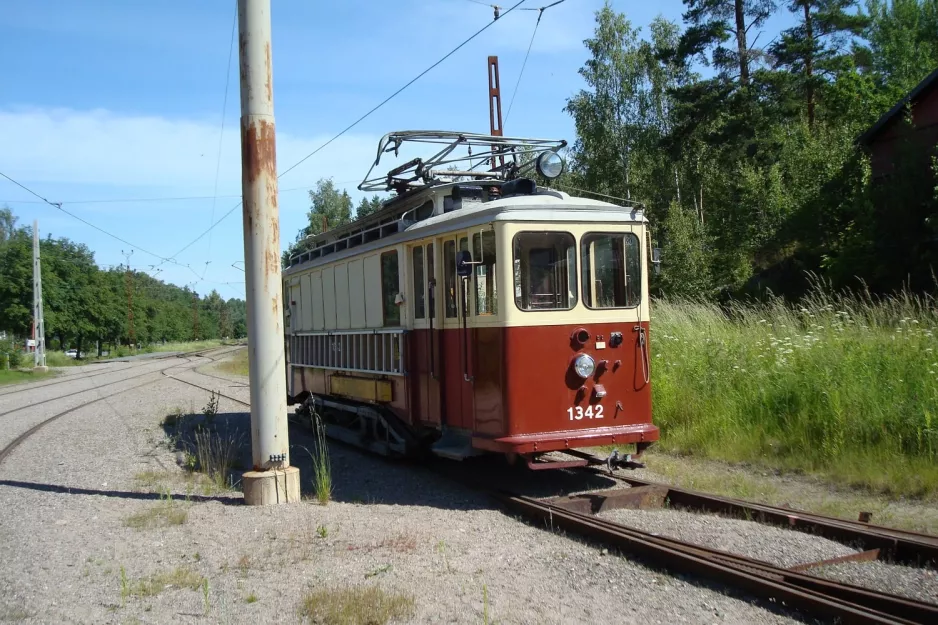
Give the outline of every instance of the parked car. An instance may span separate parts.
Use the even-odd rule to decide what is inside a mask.
[[[77,358],[78,354],[77,350],[73,349],[70,349],[65,352],[65,355],[71,358]]]

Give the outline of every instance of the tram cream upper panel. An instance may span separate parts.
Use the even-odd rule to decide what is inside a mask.
[[[413,247],[433,243],[435,277],[439,288],[434,327],[443,328],[454,325],[455,319],[444,316],[445,283],[444,241],[467,239],[472,250],[472,236],[494,229],[498,254],[494,269],[497,298],[497,314],[477,315],[471,303],[468,326],[512,326],[610,322],[636,322],[649,320],[647,223],[640,211],[582,198],[573,198],[561,193],[550,193],[505,198],[426,219],[393,236],[292,267],[284,273],[291,305],[287,306],[290,332],[307,332],[378,329],[384,327],[427,328],[427,318],[415,319],[414,310]],[[515,282],[512,239],[520,232],[566,232],[574,238],[577,282],[576,303],[568,310],[521,310],[515,301]],[[583,300],[581,241],[591,233],[630,233],[636,236],[640,252],[641,294],[636,306],[614,308],[589,308]],[[382,278],[382,255],[395,255],[396,276]],[[386,322],[386,313],[397,313]]]

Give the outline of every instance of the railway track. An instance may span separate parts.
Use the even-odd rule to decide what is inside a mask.
[[[106,395],[100,396],[53,415],[40,421],[29,428],[15,438],[0,450],[0,465],[4,462],[15,449],[30,437],[43,428],[53,422],[86,407],[105,401],[116,395],[138,389],[163,379],[157,376],[156,378],[138,383],[128,387],[123,387]],[[81,393],[91,391],[96,391],[142,377],[159,373],[169,378],[179,380],[166,373],[172,369],[181,366],[177,362],[163,369],[146,371],[122,380],[100,385],[74,393],[55,397],[32,403],[1,413],[0,417],[45,403],[55,401]],[[231,350],[212,356],[204,355],[219,350],[215,348],[184,355],[177,355],[161,358],[181,358],[187,361],[186,364],[190,364],[194,358],[206,358],[210,360],[214,360]]]
[[[11,385],[4,385],[0,391],[0,398],[20,393],[29,392],[42,388],[85,379],[89,379],[137,368],[151,364],[155,361],[190,356],[197,356],[214,351],[221,348],[211,348],[203,350],[178,354],[161,355],[131,363],[126,367],[110,368],[102,371],[90,372],[81,372],[57,377],[44,383],[28,382]],[[238,348],[224,351],[218,356],[233,352]]]
[[[494,491],[493,496],[508,509],[551,529],[555,528],[582,535],[627,552],[633,553],[673,571],[685,572],[722,582],[779,605],[799,609],[811,614],[836,619],[843,623],[881,624],[886,623],[917,624],[932,624],[938,622],[938,606],[886,593],[814,577],[800,572],[781,568],[759,561],[661,536],[594,517],[588,513],[576,512],[561,506],[521,495]]]

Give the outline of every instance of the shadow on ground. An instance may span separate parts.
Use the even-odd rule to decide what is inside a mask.
[[[343,443],[328,441],[328,447],[333,487],[332,500],[340,502],[434,507],[448,510],[493,509],[498,505],[484,492],[492,487],[537,497],[550,496],[615,486],[615,482],[603,476],[559,470],[531,471],[523,466],[509,466],[502,456],[482,456],[461,462],[432,458],[416,461],[388,459]],[[229,481],[238,484],[244,472],[251,469],[250,415],[245,412],[171,415],[162,425],[177,454],[177,463],[189,469],[202,470],[197,458],[199,443],[209,437],[221,446],[233,448]],[[290,422],[291,464],[300,469],[303,497],[314,497],[313,484],[314,472],[312,458],[318,448],[316,438],[308,427]]]

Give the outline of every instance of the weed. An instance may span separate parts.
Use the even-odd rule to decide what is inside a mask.
[[[242,555],[238,562],[238,568],[242,576],[246,575],[247,572],[251,565],[251,561],[249,555]]]
[[[150,597],[158,595],[166,589],[171,587],[198,590],[204,586],[203,594],[207,597],[207,585],[204,577],[186,567],[179,567],[171,571],[155,574],[138,580],[132,584],[126,584],[126,592],[125,596],[125,586],[122,586],[122,596]],[[122,574],[122,584],[126,582],[126,576]]]
[[[202,583],[202,591],[204,603],[204,614],[208,615],[210,611],[209,590],[209,583],[207,578],[203,578]]]
[[[125,568],[121,565],[120,572],[121,596],[121,608],[126,604],[126,599],[130,594],[130,588],[128,578],[127,579]]]
[[[213,486],[218,490],[225,490],[228,486],[228,474],[239,451],[243,436],[230,434],[224,435],[208,430],[197,430],[194,434],[194,454],[187,454],[192,457],[195,465],[191,470],[196,468],[208,476]],[[189,457],[187,456],[187,467],[189,463]]]
[[[170,413],[165,416],[161,425],[170,428],[176,428],[184,418],[184,410],[179,407],[175,407]]]
[[[132,515],[124,520],[124,525],[138,530],[159,527],[165,527],[184,524],[187,520],[188,512],[177,504],[167,489],[160,497],[160,503],[142,512]]]
[[[251,604],[257,602],[258,598],[255,593],[251,592],[245,599],[245,603]]]
[[[328,538],[328,528],[324,525],[319,525],[316,530],[317,535],[322,539]]]
[[[205,417],[207,422],[211,427],[214,423],[214,420],[218,412],[218,406],[220,395],[218,391],[211,390],[210,393],[210,397],[208,402],[202,409],[202,413]]]
[[[391,564],[387,564],[380,566],[365,574],[366,579],[374,577],[391,570],[392,566]]]
[[[317,500],[321,505],[325,505],[330,501],[333,489],[329,451],[324,425],[319,415],[314,413],[314,427],[316,439],[316,451],[312,454],[308,449],[303,448],[311,457],[313,468],[312,486]]]
[[[193,559],[197,562],[201,561],[201,557],[199,552],[197,552],[193,555]]]
[[[450,573],[452,572],[449,562],[448,558],[446,545],[444,540],[440,540],[437,544],[436,549],[437,553],[441,555],[443,562],[445,572]]]
[[[415,602],[412,596],[403,594],[387,592],[375,586],[312,590],[302,599],[299,615],[317,623],[333,623],[343,625],[384,625],[393,620],[406,620],[413,617],[415,610]]]

